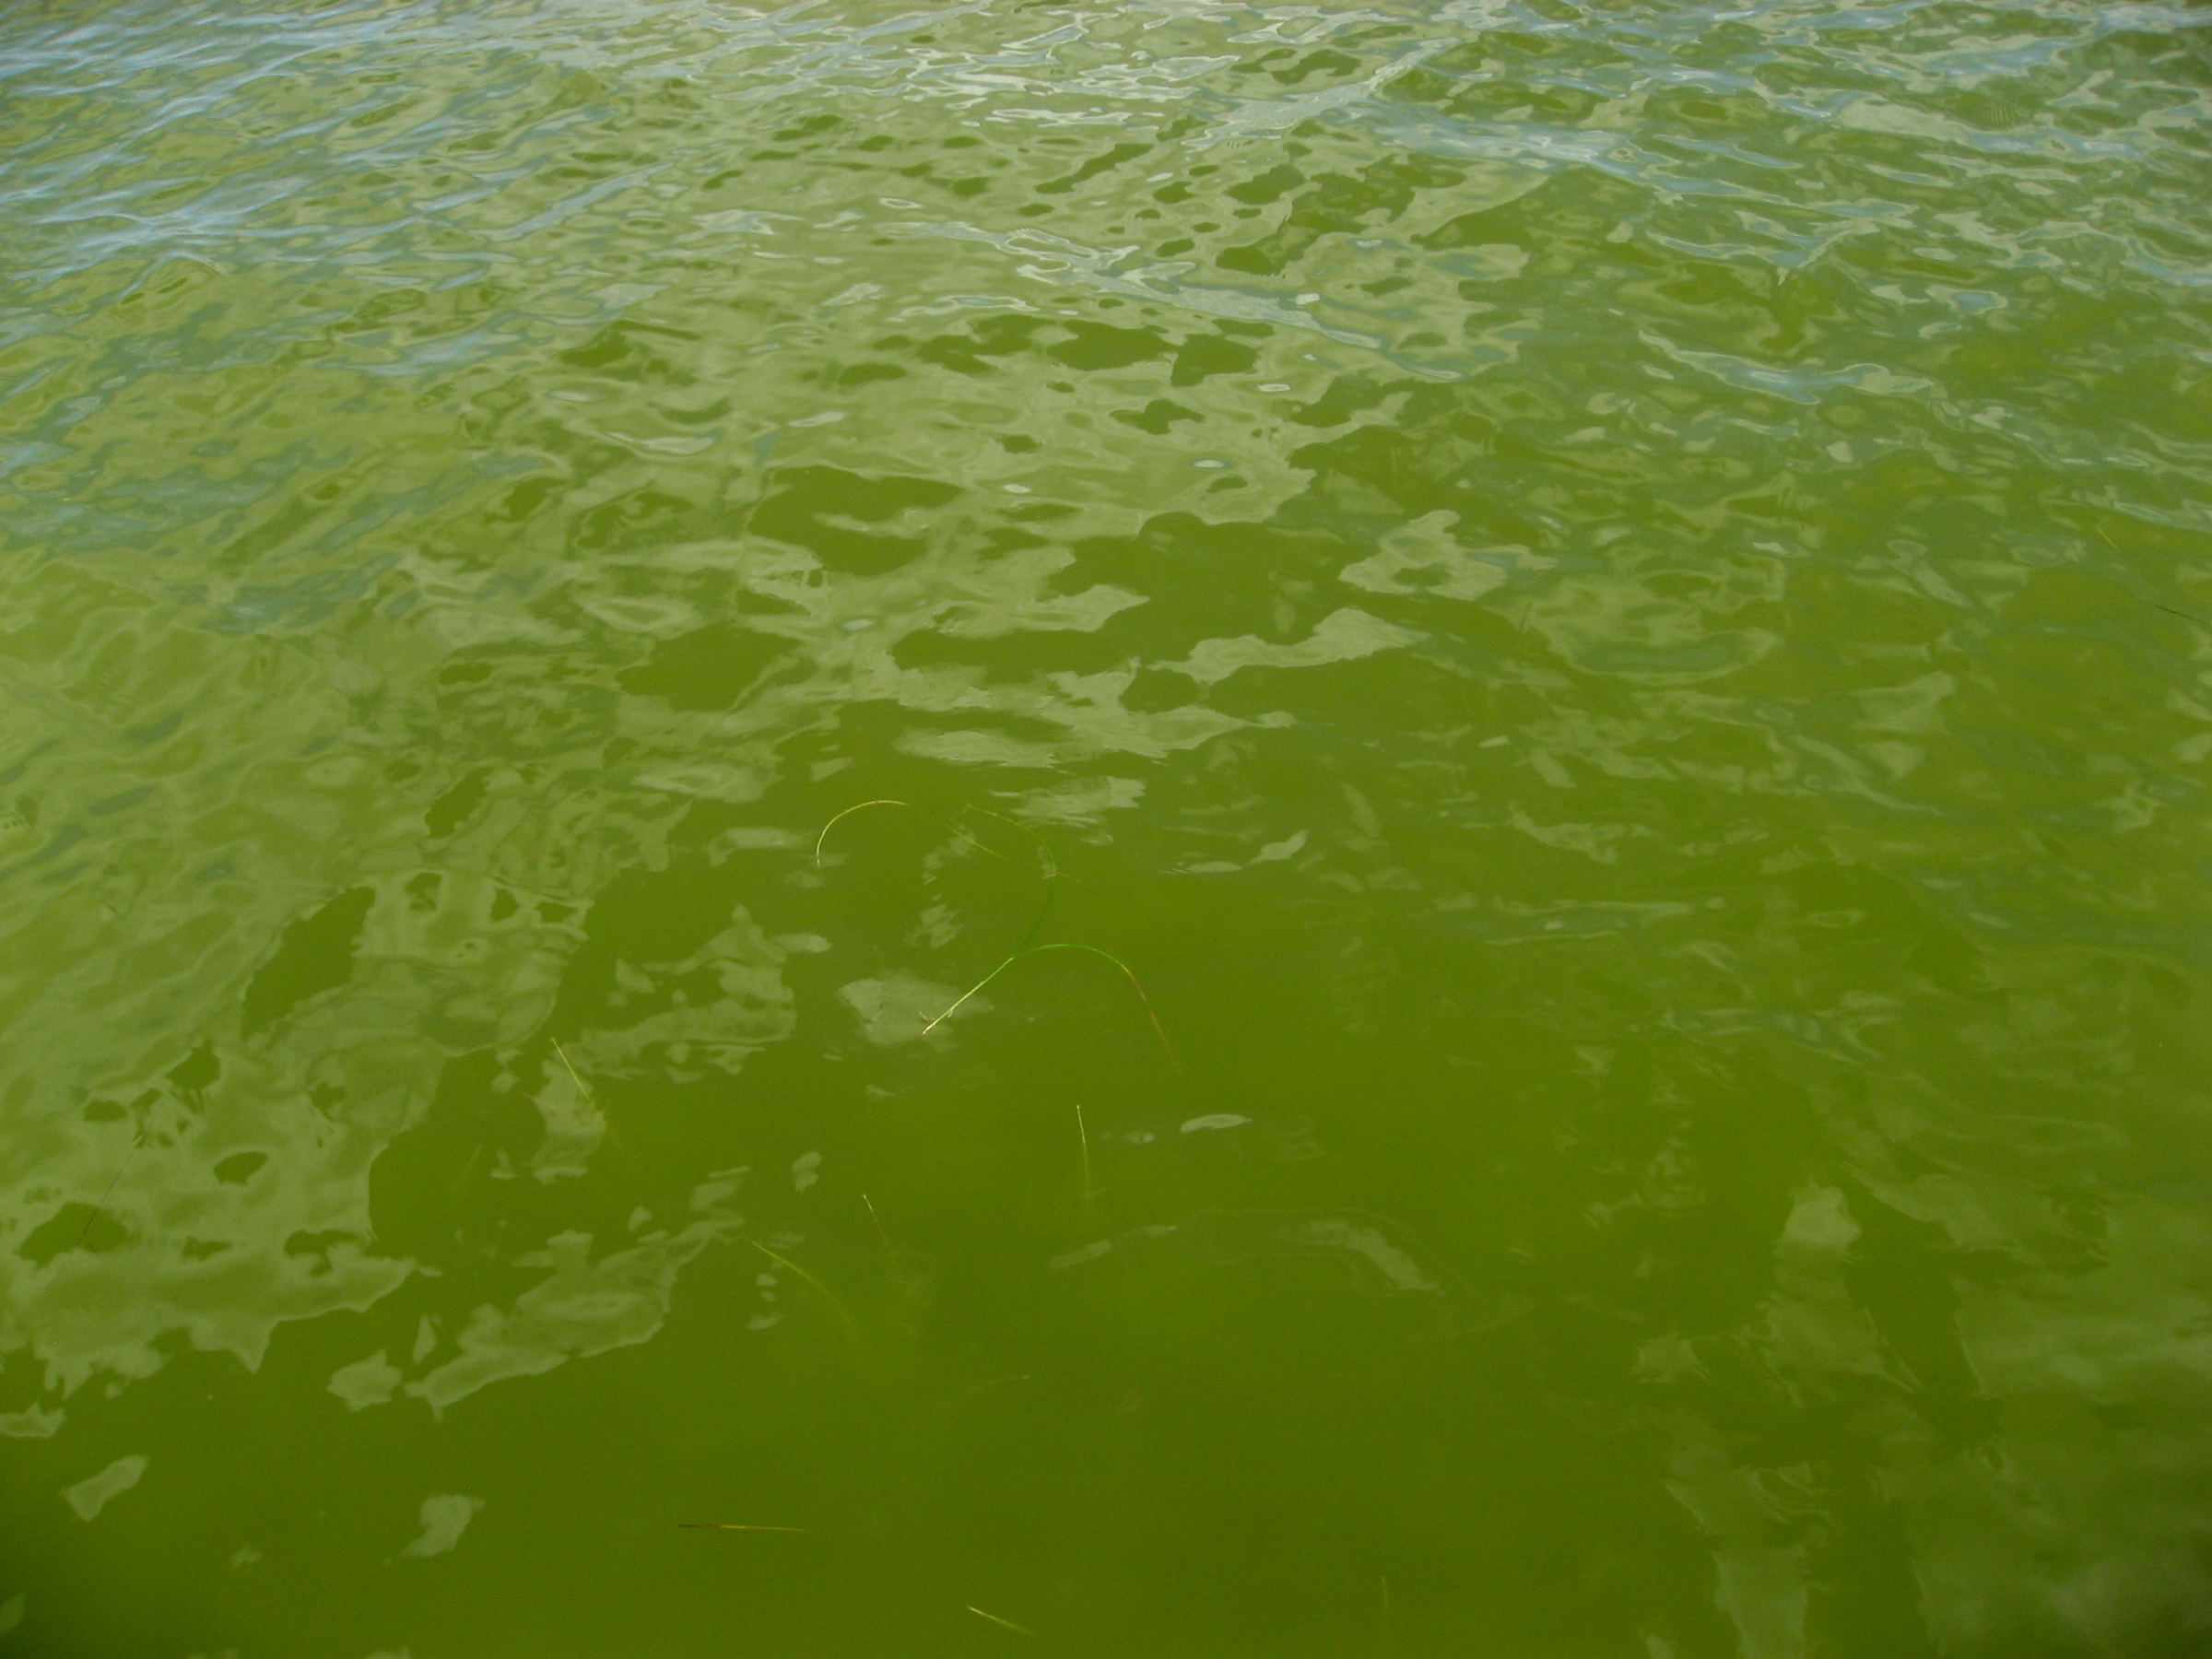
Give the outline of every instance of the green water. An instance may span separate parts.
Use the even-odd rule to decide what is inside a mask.
[[[552,1659],[1064,1654],[1112,1659],[2157,1659],[2212,1653],[2212,22],[2172,5],[1599,3],[794,5],[26,0],[0,18],[0,1654],[62,1659]]]

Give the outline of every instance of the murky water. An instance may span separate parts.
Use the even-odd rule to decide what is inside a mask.
[[[2212,1651],[2212,21],[2159,5],[1209,4],[165,4],[17,5],[0,23],[0,1653],[307,1659],[1036,1653],[1546,1659],[2155,1659]]]

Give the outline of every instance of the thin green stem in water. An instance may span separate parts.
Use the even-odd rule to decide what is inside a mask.
[[[135,1135],[133,1145],[122,1164],[102,1193],[100,1199],[88,1211],[84,1224],[71,1248],[72,1252],[81,1248],[95,1221],[102,1212],[110,1197],[135,1159],[136,1152],[144,1143],[145,1133],[142,1128]]]
[[[824,844],[830,830],[846,817],[872,806],[896,806],[919,812],[942,825],[959,839],[992,856],[1008,862],[1004,854],[969,835],[939,816],[903,801],[890,798],[881,798],[858,803],[837,813],[826,824],[818,836],[814,853],[815,865],[820,866]]]
[[[1051,915],[1062,877],[1046,841],[1034,828],[993,809],[971,806],[963,809],[992,818],[1030,837],[1036,847],[1047,889],[1044,902],[1014,949],[997,967],[922,1029],[925,1037],[1018,959],[1048,950],[1064,949],[1085,951],[1109,961],[1129,980],[1171,1067],[1180,1074],[1183,1067],[1147,994],[1133,971],[1116,956],[1096,947],[1071,942],[1034,943]],[[945,826],[955,837],[1004,862],[1006,856],[972,837],[948,820],[902,800],[885,797],[857,803],[840,811],[825,824],[817,840],[813,859],[819,867],[829,832],[843,818],[871,806],[895,806],[920,812]],[[1089,1189],[1087,1171],[1086,1185],[1087,1202]],[[1088,1172],[1088,1141],[1086,1136],[1086,1165]]]
[[[856,1345],[865,1344],[865,1338],[858,1323],[843,1301],[815,1276],[794,1262],[756,1241],[753,1247],[796,1276],[817,1292],[841,1317]]]
[[[1083,1206],[1087,1213],[1096,1194],[1092,1184],[1092,1168],[1090,1147],[1081,1105],[1077,1102],[1074,1107],[1081,1147],[1081,1176]]]
[[[1120,959],[1097,947],[1073,942],[1054,942],[1018,949],[923,1028],[922,1035],[926,1036],[1018,960],[1052,950],[1076,950],[1100,957],[1117,968],[1128,980],[1138,997],[1169,1061],[1179,1073],[1183,1070],[1149,997],[1131,968]]]
[[[1031,826],[993,809],[971,806],[962,810],[994,818],[1030,838],[1039,856],[1041,876],[1048,886],[1044,902],[1014,948],[1016,955],[1030,947],[1052,913],[1062,877],[1046,839]],[[1007,856],[964,831],[950,820],[899,799],[879,798],[854,804],[833,816],[818,835],[814,853],[815,864],[819,868],[828,834],[844,818],[871,806],[896,806],[918,812],[940,824],[956,838],[1001,861],[1012,862]]]
[[[584,1101],[597,1113],[609,1138],[623,1157],[635,1166],[636,1160],[624,1138],[617,1128],[612,1119],[598,1103],[594,1093],[583,1081],[557,1037],[550,1041],[557,1054],[571,1076]]]

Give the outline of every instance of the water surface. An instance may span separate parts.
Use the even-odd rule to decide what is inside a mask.
[[[1037,1653],[1547,1659],[2159,1659],[2212,1646],[2212,911],[2204,764],[2212,748],[2212,46],[2204,11],[2166,5],[1621,3],[737,5],[98,0],[14,6],[0,32],[0,1653],[310,1659]]]

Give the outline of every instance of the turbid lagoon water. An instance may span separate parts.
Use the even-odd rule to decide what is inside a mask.
[[[2212,1640],[2212,12],[2169,5],[1478,0],[1330,5],[488,0],[22,0],[0,23],[0,1654],[40,1659],[2186,1659]]]

